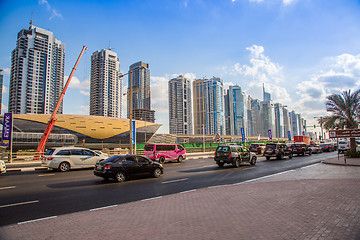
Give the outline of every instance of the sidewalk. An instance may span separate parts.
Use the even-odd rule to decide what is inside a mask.
[[[114,206],[58,216],[50,216],[46,219],[7,226],[0,228],[0,239],[8,240],[13,239],[113,239],[195,239],[344,239],[360,239],[360,168],[317,163],[313,165],[241,183],[223,186],[218,186],[195,190]]]
[[[328,164],[340,165],[349,166],[360,166],[360,158],[344,158],[344,155],[340,155],[339,158],[335,158],[329,159],[322,161],[323,163]]]

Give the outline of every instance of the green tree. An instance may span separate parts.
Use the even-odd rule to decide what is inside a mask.
[[[333,94],[327,97],[326,110],[332,115],[330,116],[322,117],[319,121],[320,124],[324,126],[325,129],[329,130],[336,129],[334,130],[343,129],[355,129],[359,128],[360,120],[360,89],[351,94],[351,90],[345,91],[341,94]],[[350,138],[350,142],[351,152],[356,152],[356,145],[355,138]]]

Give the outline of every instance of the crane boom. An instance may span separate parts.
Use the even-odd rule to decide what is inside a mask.
[[[72,77],[81,58],[84,52],[87,48],[88,47],[84,46],[75,64],[67,81],[62,92],[55,108],[51,116],[46,128],[38,145],[36,152],[35,160],[39,158],[43,153],[46,143],[53,128],[57,119],[55,117],[58,110],[62,102],[64,96]]]

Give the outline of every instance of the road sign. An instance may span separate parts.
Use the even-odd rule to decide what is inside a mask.
[[[245,142],[245,133],[244,128],[241,128],[242,142]]]
[[[220,143],[220,136],[218,132],[215,138],[217,143]]]
[[[351,137],[349,138],[356,137],[360,137],[360,129],[348,129],[346,130],[330,130],[329,133],[329,137],[332,138],[344,138]]]
[[[4,116],[3,125],[2,136],[1,145],[4,146],[9,146],[11,145],[12,135],[12,126],[13,122],[12,117],[12,113],[5,113]]]

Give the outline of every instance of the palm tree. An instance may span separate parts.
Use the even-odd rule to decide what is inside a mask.
[[[359,89],[353,93],[351,93],[351,90],[345,91],[341,94],[333,94],[327,97],[326,110],[332,114],[331,116],[323,117],[318,122],[325,127],[324,128],[328,130],[333,129],[358,129],[360,122],[360,89]],[[351,152],[356,152],[356,145],[355,138],[350,138],[350,142]]]

